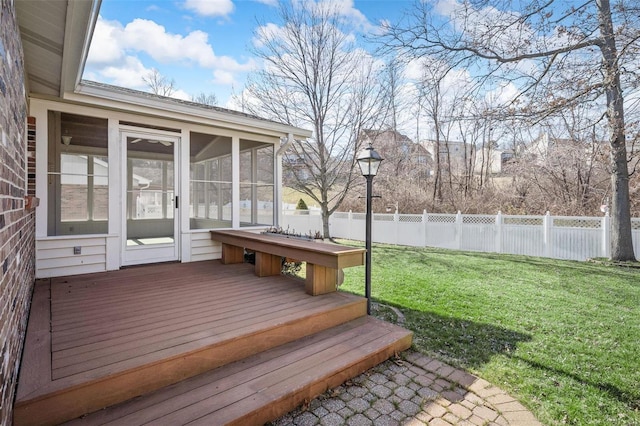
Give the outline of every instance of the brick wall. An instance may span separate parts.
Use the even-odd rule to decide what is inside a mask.
[[[0,0],[0,153],[0,382],[0,425],[12,424],[12,408],[23,343],[35,274],[35,210],[25,210],[25,195],[35,195],[35,122],[31,120],[27,123],[27,107],[25,96],[22,50],[13,2],[9,0]]]

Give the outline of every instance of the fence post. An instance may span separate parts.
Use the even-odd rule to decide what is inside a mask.
[[[423,246],[426,247],[428,246],[428,237],[427,233],[428,227],[428,214],[426,208],[424,211],[423,209],[422,222],[422,228]]]
[[[551,247],[551,227],[552,219],[548,210],[543,218],[543,225],[544,247],[544,257],[551,257],[552,252]]]
[[[397,207],[394,214],[395,232],[395,243],[396,245],[400,244],[399,238],[400,240],[399,233],[399,215]]]
[[[497,253],[502,253],[502,215],[501,211],[498,211],[496,218],[495,224],[496,226],[496,235],[495,248]]]
[[[354,239],[352,233],[353,226],[352,221],[352,210],[349,210],[348,215],[348,230],[347,235],[348,233],[348,239],[352,240]]]
[[[463,221],[461,211],[458,211],[456,215],[456,246],[459,251],[462,247],[462,229]]]
[[[607,211],[602,219],[602,256],[606,258],[610,257],[611,244],[610,223],[610,217]]]

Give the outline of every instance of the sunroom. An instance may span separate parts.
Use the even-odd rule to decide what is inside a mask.
[[[30,110],[35,122],[36,168],[36,192],[41,202],[36,212],[36,265],[38,278],[113,270],[123,266],[166,261],[191,262],[219,257],[221,247],[210,239],[208,230],[224,228],[262,228],[278,224],[280,219],[281,152],[292,139],[309,137],[307,131],[244,114],[90,82],[83,82],[64,101],[32,97]]]

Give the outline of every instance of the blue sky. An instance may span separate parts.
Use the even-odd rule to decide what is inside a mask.
[[[248,73],[257,68],[259,64],[250,52],[254,30],[261,24],[277,23],[277,0],[103,0],[87,64],[83,78],[140,90],[148,90],[142,79],[154,67],[164,76],[175,81],[177,91],[174,96],[186,99],[199,93],[216,94],[220,106],[229,106],[228,101],[231,94],[241,92]],[[400,17],[403,11],[412,5],[411,0],[317,0],[335,2],[340,8],[345,19],[352,23],[353,34],[361,42],[365,33],[376,30],[382,20],[394,21]]]

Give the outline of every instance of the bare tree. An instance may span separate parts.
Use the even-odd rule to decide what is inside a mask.
[[[328,2],[296,4],[282,3],[278,13],[283,26],[276,31],[271,31],[272,27],[259,27],[256,36],[259,41],[254,53],[264,62],[264,68],[250,77],[247,89],[251,101],[245,104],[250,112],[295,125],[311,127],[313,131],[312,139],[294,142],[285,156],[283,165],[290,178],[289,184],[320,204],[323,220],[323,235],[329,237],[328,218],[341,204],[349,187],[363,180],[354,167],[356,154],[359,149],[358,136],[363,128],[373,128],[374,118],[379,111],[380,92],[373,60],[363,51],[356,49],[335,6]]]
[[[472,67],[482,90],[515,87],[519,93],[506,104],[510,114],[522,114],[539,119],[574,104],[591,104],[594,121],[605,119],[608,127],[608,139],[610,147],[612,236],[611,241],[611,258],[620,261],[635,260],[632,242],[629,190],[629,174],[627,162],[625,110],[623,91],[637,88],[637,57],[640,32],[638,5],[622,1],[615,2],[613,9],[609,0],[587,0],[576,5],[552,0],[536,0],[529,2],[515,2],[504,0],[474,2],[465,0],[448,3],[417,2],[409,23],[389,27],[386,42],[389,47],[400,49],[406,54],[418,57],[434,55],[456,67]]]
[[[218,105],[218,100],[217,96],[213,93],[205,94],[207,93],[202,92],[194,96],[193,94],[191,97],[191,101],[205,105],[214,106]]]
[[[458,177],[463,174],[466,167],[467,146],[463,144],[461,153],[460,143],[452,143],[452,134],[456,127],[456,120],[460,118],[458,108],[463,102],[464,87],[450,83],[454,81],[460,83],[452,73],[451,67],[443,62],[424,59],[422,63],[422,75],[418,85],[418,99],[421,103],[420,109],[426,117],[425,122],[432,127],[432,140],[425,143],[432,145],[431,153],[434,163],[432,202],[437,203],[447,202],[454,210],[459,207],[454,195],[454,184]]]
[[[176,90],[175,85],[176,84],[174,79],[170,79],[162,75],[156,68],[152,68],[152,69],[147,75],[142,77],[142,79],[148,87],[153,94],[170,97]]]

